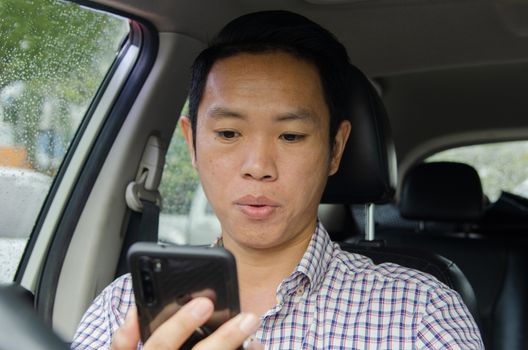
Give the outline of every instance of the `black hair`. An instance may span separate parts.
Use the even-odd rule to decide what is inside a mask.
[[[262,11],[241,16],[228,23],[211,42],[209,46],[198,55],[193,64],[189,94],[189,112],[193,133],[193,139],[196,140],[197,113],[209,72],[216,61],[244,53],[252,53],[285,52],[314,64],[318,70],[330,116],[329,140],[332,147],[339,126],[342,121],[349,117],[350,79],[351,67],[346,49],[333,34],[316,23],[301,15],[286,11]]]

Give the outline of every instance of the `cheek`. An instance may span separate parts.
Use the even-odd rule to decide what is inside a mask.
[[[292,193],[300,200],[311,201],[319,201],[321,195],[327,180],[328,175],[329,159],[328,155],[323,152],[316,152],[312,151],[294,156],[290,156],[285,159],[283,163],[283,170],[281,174],[285,179],[282,183],[286,192]]]
[[[197,145],[197,154],[196,167],[205,193],[212,204],[225,196],[225,192],[230,188],[230,183],[236,177],[237,173],[236,157],[233,155],[217,149],[207,142],[203,142],[202,144]]]
[[[226,176],[226,169],[228,169],[228,165],[229,163],[225,157],[219,157],[209,153],[205,156],[200,157],[200,154],[198,154],[197,163],[197,170],[200,177],[207,185],[214,184],[222,181]],[[202,153],[206,155],[206,152]]]
[[[323,138],[319,135],[319,137],[314,137],[312,141],[305,147],[303,147],[296,151],[284,152],[284,162],[291,167],[298,175],[316,182],[321,177],[325,179],[325,181],[328,174],[330,162],[330,151],[325,147],[321,147],[326,144]]]

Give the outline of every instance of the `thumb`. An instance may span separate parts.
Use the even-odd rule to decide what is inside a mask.
[[[113,337],[112,341],[111,350],[136,350],[140,337],[139,327],[136,307],[134,304],[130,309],[126,316],[124,324],[117,330]]]

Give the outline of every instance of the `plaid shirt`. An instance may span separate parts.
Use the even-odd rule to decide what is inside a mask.
[[[307,250],[293,273],[280,284],[276,292],[277,304],[261,317],[261,325],[255,337],[269,349],[484,349],[477,326],[458,294],[431,276],[421,272],[390,263],[376,265],[367,257],[342,251],[337,244],[332,242],[322,225],[318,224]],[[125,315],[134,301],[130,275],[124,275],[112,283],[97,297],[84,316],[72,343],[72,349],[109,349],[113,333],[123,323]]]

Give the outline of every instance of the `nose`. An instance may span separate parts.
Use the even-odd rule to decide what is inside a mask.
[[[241,175],[246,179],[250,179],[262,181],[273,181],[278,178],[278,173],[276,163],[276,153],[273,146],[273,143],[265,139],[261,139],[246,145],[248,146],[246,150],[244,159],[241,170]]]

